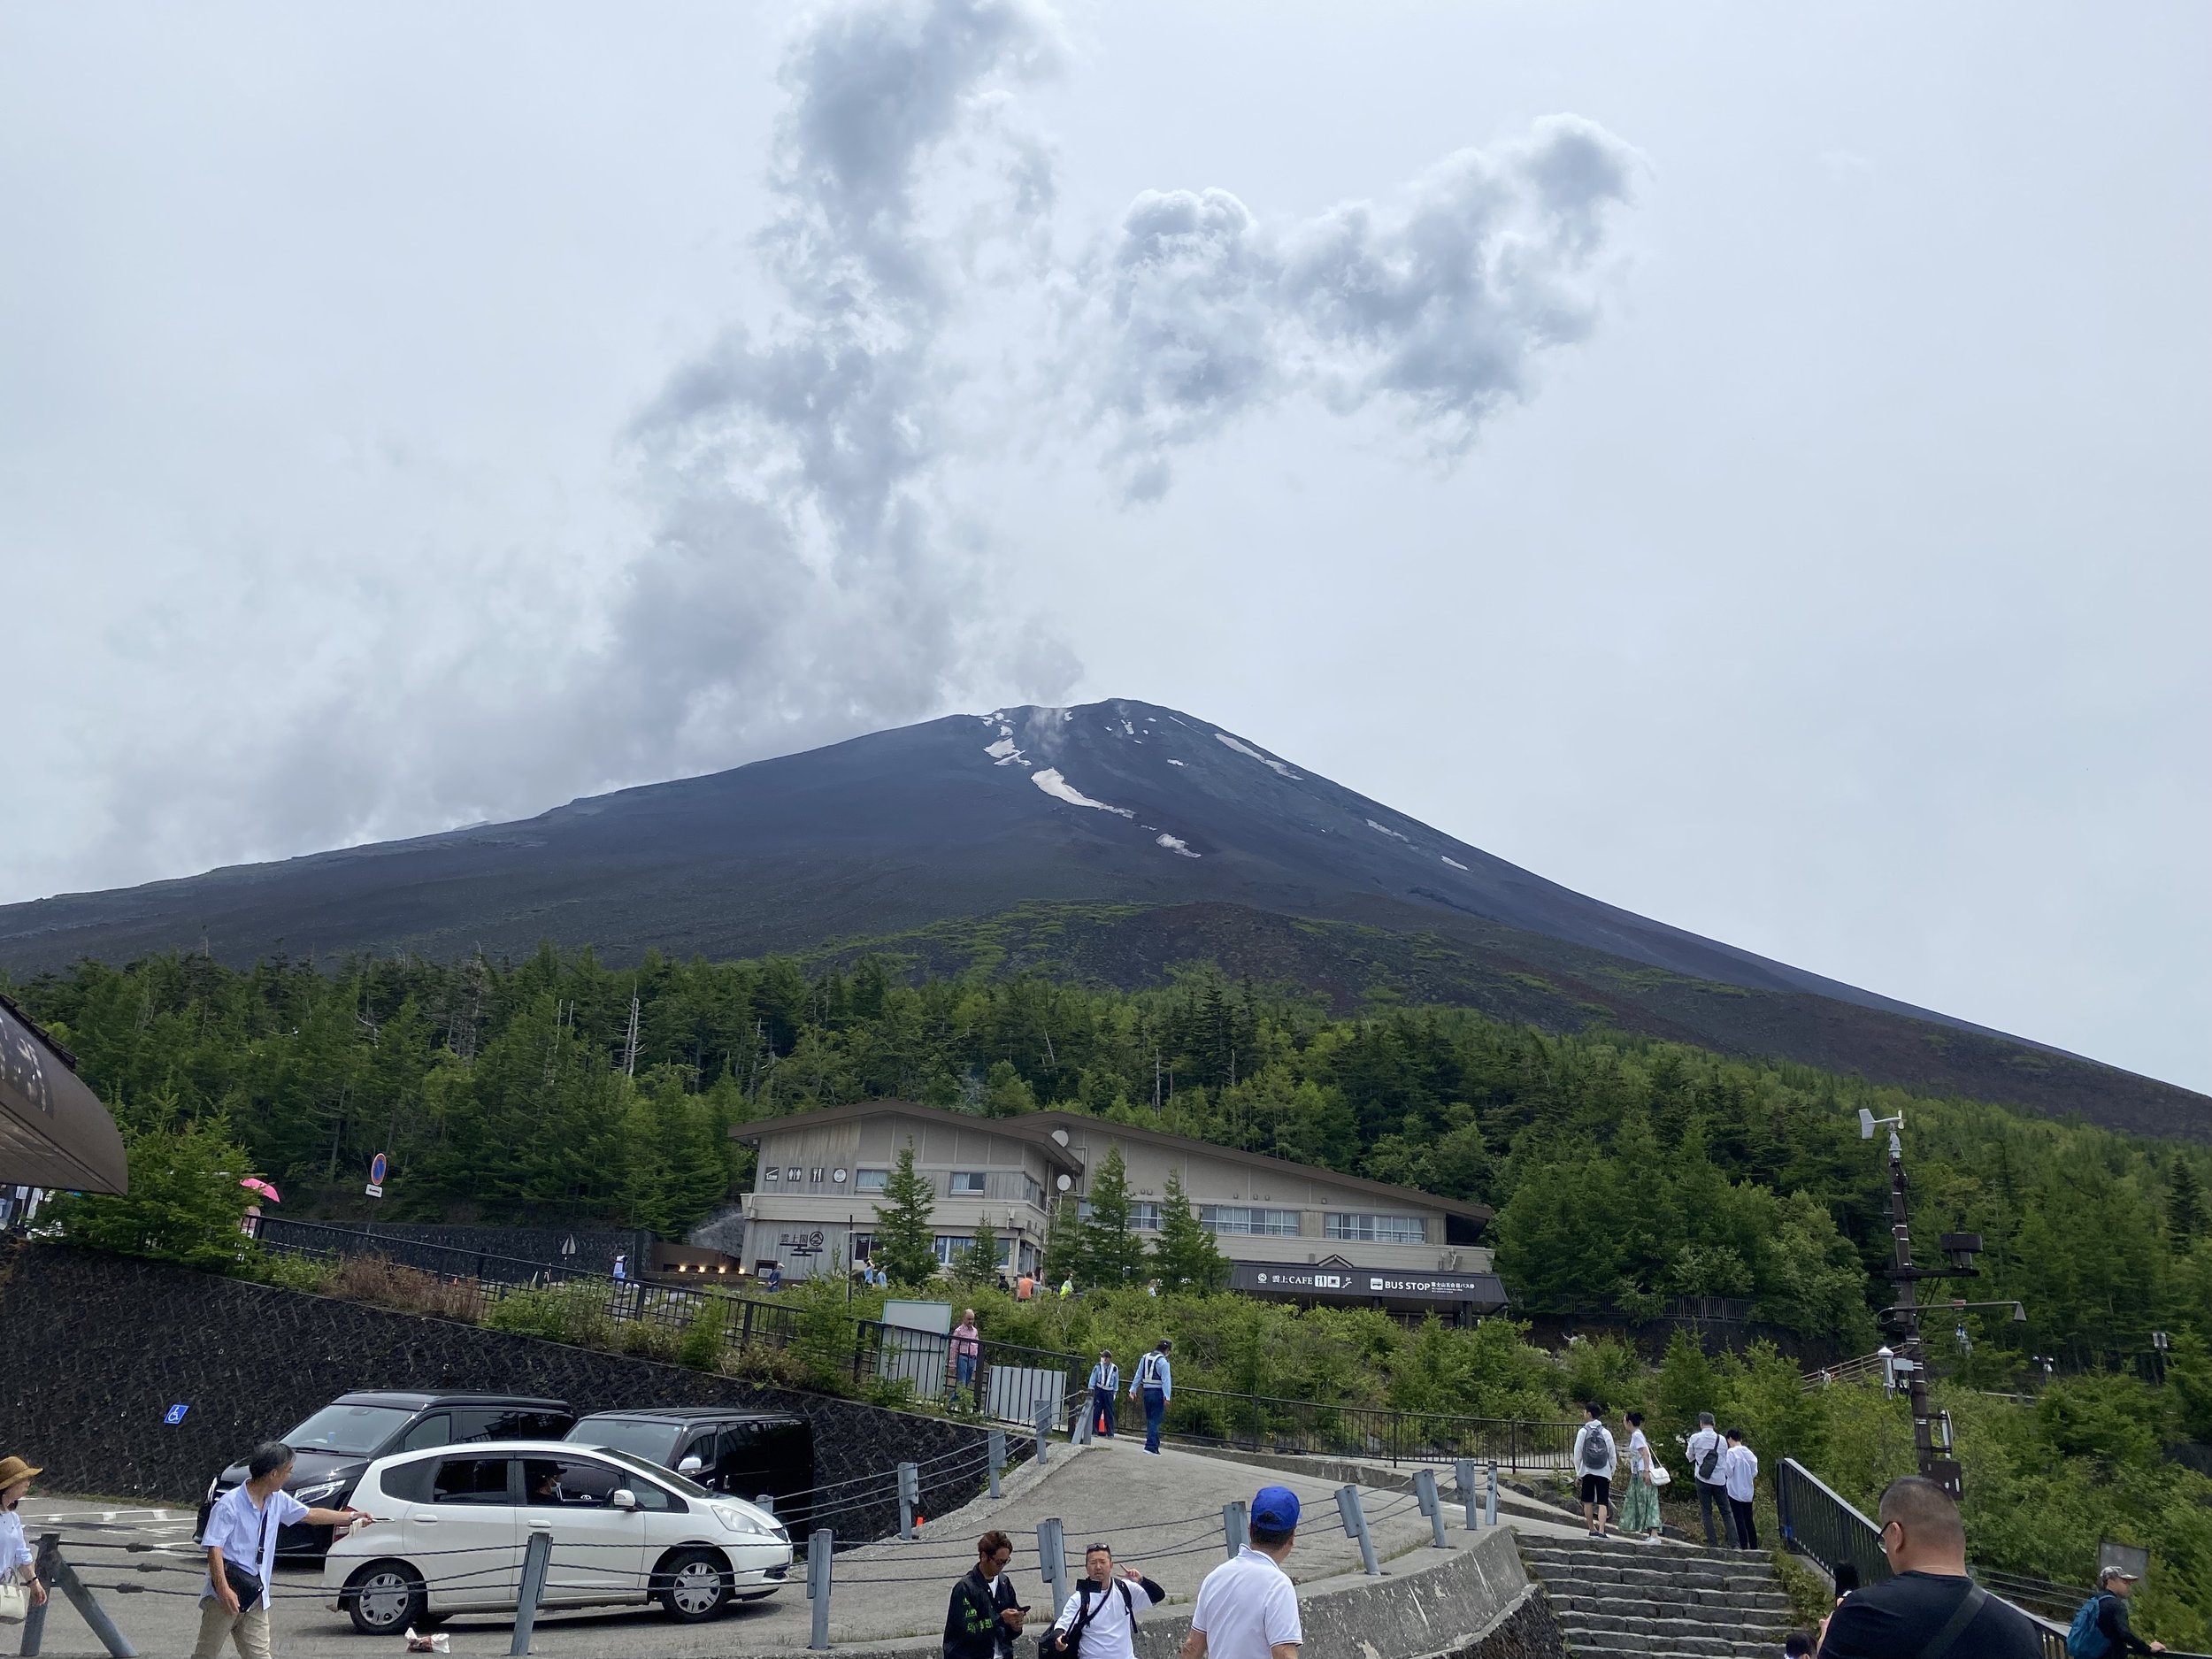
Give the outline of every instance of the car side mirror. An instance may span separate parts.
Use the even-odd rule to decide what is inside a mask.
[[[698,1472],[704,1467],[702,1458],[695,1455],[689,1455],[681,1459],[677,1468],[677,1472],[688,1476]]]
[[[614,1490],[610,1500],[611,1507],[618,1510],[631,1511],[635,1510],[640,1507],[634,1493],[628,1488]]]

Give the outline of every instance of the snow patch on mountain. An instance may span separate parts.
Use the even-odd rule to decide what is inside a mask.
[[[1133,820],[1133,810],[1112,805],[1087,796],[1070,784],[1056,767],[1033,772],[1032,782],[1046,794],[1071,805],[1106,811]]]
[[[1384,834],[1409,844],[1409,839],[1401,833],[1369,818],[1365,822],[1369,827]]]
[[[1179,837],[1163,832],[1156,838],[1156,844],[1187,857],[1196,858],[1202,856],[1189,848],[1187,842]]]
[[[1214,734],[1217,740],[1231,749],[1262,763],[1286,779],[1300,780],[1302,776],[1284,763],[1266,755],[1229,734],[1217,731]]]
[[[1463,872],[1468,872],[1470,868],[1448,856],[1441,856],[1441,862],[1453,868]]]

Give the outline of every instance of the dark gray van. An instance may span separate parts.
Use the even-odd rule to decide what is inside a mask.
[[[754,1412],[733,1408],[680,1406],[603,1411],[579,1418],[565,1437],[571,1442],[611,1448],[656,1462],[709,1488],[749,1501],[769,1498],[778,1519],[795,1532],[806,1518],[807,1494],[814,1486],[812,1430],[807,1419],[793,1414]]]

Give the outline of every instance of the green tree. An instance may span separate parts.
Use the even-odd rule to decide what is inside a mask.
[[[974,1230],[972,1242],[956,1255],[952,1264],[952,1277],[955,1283],[964,1289],[975,1289],[995,1284],[998,1258],[998,1242],[995,1232],[987,1220],[979,1221]]]
[[[1088,1184],[1089,1217],[1081,1223],[1075,1277],[1086,1287],[1118,1288],[1142,1279],[1147,1248],[1132,1226],[1133,1203],[1128,1192],[1125,1165],[1118,1146],[1112,1146],[1092,1173]]]
[[[2174,1154],[2166,1197],[2166,1226],[2170,1240],[2177,1250],[2186,1250],[2208,1231],[2208,1217],[2202,1186],[2191,1162],[2184,1153]]]
[[[939,1268],[931,1222],[934,1197],[928,1181],[916,1171],[913,1146],[910,1141],[897,1152],[895,1167],[886,1181],[883,1202],[876,1206],[873,1260],[893,1284],[915,1288],[931,1282]]]
[[[251,1167],[245,1149],[229,1139],[219,1120],[197,1124],[133,1129],[127,1120],[122,1125],[130,1186],[126,1194],[78,1194],[63,1196],[51,1212],[65,1240],[91,1248],[183,1263],[195,1267],[228,1269],[252,1248],[238,1230],[249,1199],[238,1183]]]
[[[1045,1284],[1054,1286],[1078,1273],[1085,1238],[1077,1202],[1071,1195],[1062,1195],[1050,1215],[1041,1253],[1040,1273]]]
[[[1160,1227],[1151,1265],[1164,1289],[1208,1294],[1225,1289],[1230,1278],[1231,1265],[1220,1252],[1211,1233],[1201,1225],[1175,1171],[1169,1172],[1160,1209]]]

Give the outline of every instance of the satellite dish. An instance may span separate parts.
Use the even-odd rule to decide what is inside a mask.
[[[1072,1182],[1071,1177],[1065,1173],[1062,1173],[1056,1179],[1056,1186],[1058,1190],[1063,1193],[1068,1192],[1071,1187]]]
[[[1870,1141],[1874,1138],[1876,1120],[1870,1110],[1863,1107],[1858,1110],[1858,1118],[1862,1139]]]
[[[1051,1133],[1051,1138],[1060,1146],[1064,1148],[1070,1144],[1070,1137],[1065,1128],[1055,1128]]]

